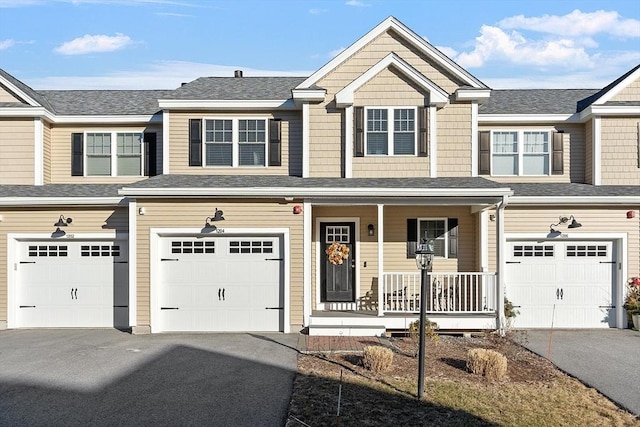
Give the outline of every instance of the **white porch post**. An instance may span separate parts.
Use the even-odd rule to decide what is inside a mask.
[[[378,243],[377,241],[378,257],[377,259],[378,263],[378,316],[383,316],[384,314],[383,300],[384,286],[383,278],[384,268],[384,255],[383,251],[384,247],[384,204],[378,204],[377,209]]]
[[[137,222],[138,208],[136,200],[130,200],[128,202],[128,254],[129,296],[129,324],[131,327],[134,334],[137,327],[137,233]]]
[[[504,223],[504,212],[505,208],[508,203],[508,196],[503,196],[503,200],[498,204],[496,212],[496,238],[497,260],[496,270],[497,280],[497,291],[496,295],[497,319],[498,324],[497,327],[501,335],[505,334],[506,319],[504,315],[504,307],[505,285],[504,281],[505,277],[506,260],[505,255],[505,248],[506,244],[505,240]]]
[[[311,267],[312,247],[312,208],[311,203],[305,202],[303,205],[303,326],[308,326],[312,309]]]
[[[345,173],[344,171],[345,178],[353,178],[353,106],[351,105],[345,108]]]

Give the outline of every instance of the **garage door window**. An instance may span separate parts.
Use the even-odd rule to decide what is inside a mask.
[[[566,250],[566,257],[607,257],[607,245],[567,245]]]
[[[270,254],[273,253],[273,241],[229,241],[230,248],[229,250],[231,254],[248,254],[250,253],[255,254],[266,253]]]
[[[28,257],[66,257],[68,254],[68,246],[64,245],[30,245],[28,248]]]
[[[513,253],[514,257],[554,257],[554,245],[514,245],[513,249]]]
[[[171,241],[171,254],[215,254],[215,241]]]
[[[81,245],[81,257],[99,257],[120,256],[120,245]]]

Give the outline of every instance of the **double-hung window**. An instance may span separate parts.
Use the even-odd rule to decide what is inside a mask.
[[[550,171],[550,132],[546,131],[492,131],[492,175],[549,175]]]
[[[366,151],[367,155],[406,155],[415,155],[416,151],[416,108],[389,108],[366,108]]]
[[[433,239],[434,245],[434,256],[446,258],[448,253],[447,224],[447,219],[444,218],[440,219],[420,219],[418,228],[419,234],[419,241],[424,238],[429,239]]]
[[[267,140],[266,119],[253,119],[221,118],[219,119],[205,119],[204,134],[204,166],[225,166],[229,167],[248,166],[266,166]]]
[[[142,149],[143,137],[142,133],[136,132],[88,132],[85,139],[86,143],[86,170],[85,172],[87,176],[140,176],[142,173],[143,162]]]
[[[233,133],[232,120],[228,119],[216,119],[212,120],[206,120],[205,125],[205,164],[209,166],[232,166],[233,152]]]

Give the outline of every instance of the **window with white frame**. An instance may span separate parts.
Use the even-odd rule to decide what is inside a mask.
[[[422,238],[433,239],[435,256],[440,257],[447,258],[449,253],[448,248],[448,241],[447,218],[435,218],[433,219],[419,219],[418,224],[418,243]]]
[[[222,118],[218,119],[205,119],[204,134],[204,166],[266,166],[267,148],[267,120],[261,118],[257,119],[253,118],[242,119],[236,118]]]
[[[139,132],[88,132],[85,139],[86,143],[86,176],[138,176],[142,175],[143,163],[142,149],[143,139],[143,134]]]
[[[508,131],[492,131],[492,175],[549,175],[550,171],[550,131],[506,130]]]
[[[416,151],[416,108],[398,108],[387,107],[383,108],[366,108],[366,151],[367,155],[409,155],[415,155]],[[392,117],[393,123],[388,122]]]

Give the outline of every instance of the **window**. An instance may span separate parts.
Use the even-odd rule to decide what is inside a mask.
[[[142,148],[143,138],[142,133],[134,132],[95,132],[86,134],[86,176],[138,176],[142,175]]]
[[[549,175],[550,171],[550,132],[546,131],[492,131],[492,175]]]
[[[267,140],[266,119],[246,119],[223,118],[219,119],[205,119],[204,134],[204,166],[224,166],[228,167],[247,166],[266,166]]]
[[[434,239],[434,252],[436,257],[442,257],[446,258],[448,253],[447,224],[447,219],[419,219],[418,238],[418,242],[423,238]]]
[[[366,118],[366,151],[367,155],[389,155],[390,152],[394,155],[415,155],[416,147],[415,117],[416,113],[416,108],[368,108]],[[393,126],[389,126],[389,117],[393,117]]]

